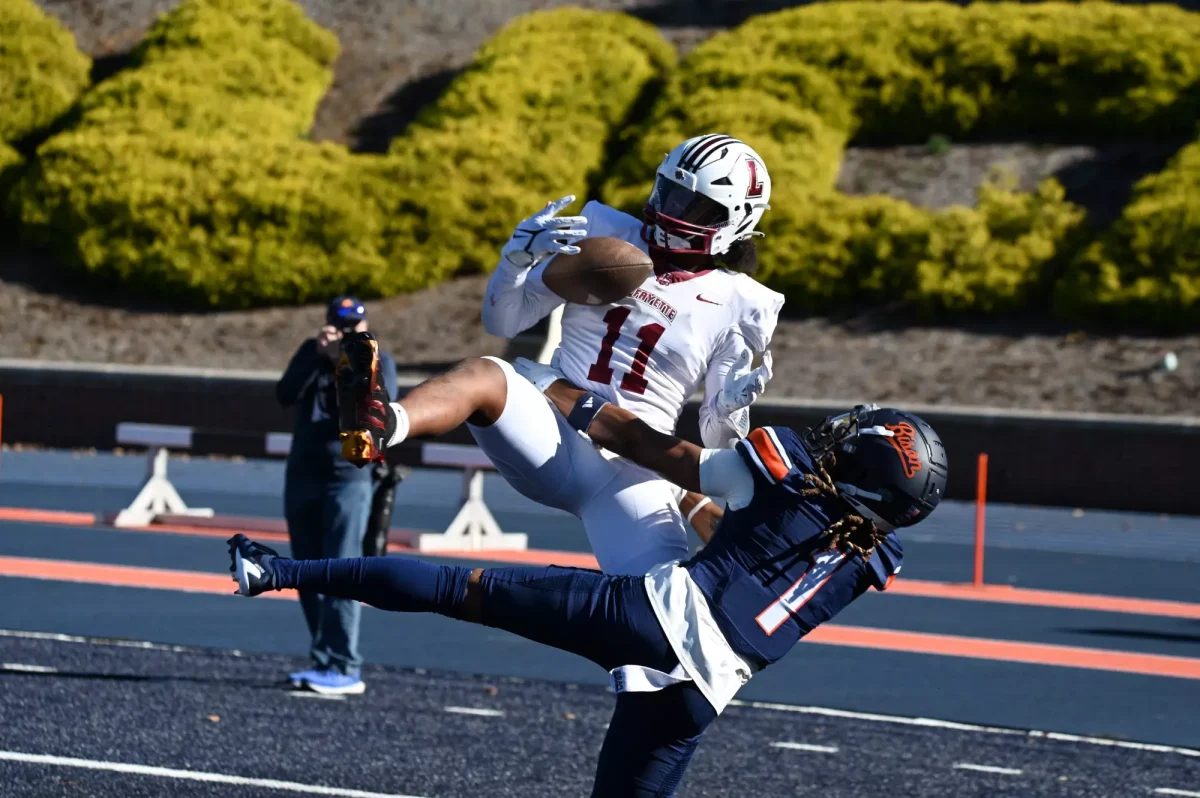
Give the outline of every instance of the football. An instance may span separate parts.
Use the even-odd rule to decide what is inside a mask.
[[[650,256],[633,244],[613,237],[596,237],[582,240],[577,245],[581,251],[574,255],[559,254],[550,261],[543,272],[542,279],[547,288],[568,302],[587,305],[605,305],[629,296],[652,272],[653,266]]]

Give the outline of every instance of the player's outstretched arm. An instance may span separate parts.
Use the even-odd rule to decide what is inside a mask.
[[[694,444],[656,430],[629,411],[607,403],[591,421],[585,431],[596,444],[660,474],[668,480],[690,491],[702,492],[700,485],[700,462],[702,449]],[[558,380],[545,389],[544,394],[568,420],[576,404],[586,392],[563,380]]]
[[[507,244],[502,248],[500,261],[490,277],[482,309],[482,321],[487,333],[502,337],[511,338],[534,325],[565,300],[550,292],[538,279],[529,280],[533,267],[557,254],[574,254],[580,251],[573,243],[587,236],[587,219],[581,216],[559,217],[558,213],[575,200],[572,195],[550,203],[542,210],[520,223]]]

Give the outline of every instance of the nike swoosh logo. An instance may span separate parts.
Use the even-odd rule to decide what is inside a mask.
[[[722,304],[717,302],[704,298],[702,294],[697,294],[697,300],[703,302],[720,306]]]

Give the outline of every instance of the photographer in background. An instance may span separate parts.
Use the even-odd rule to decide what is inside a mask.
[[[340,447],[335,368],[344,334],[368,329],[365,306],[352,296],[334,298],[326,311],[326,323],[315,336],[302,343],[276,386],[277,399],[283,407],[297,407],[292,442],[286,465],[284,507],[292,553],[294,559],[358,557],[364,553],[364,541],[378,477],[372,469],[360,469],[343,459]],[[360,675],[361,658],[357,649],[361,604],[302,591],[299,598],[311,636],[312,669],[290,674],[291,685],[325,694],[360,694],[366,689]],[[395,359],[381,351],[381,376],[392,400],[398,398]]]

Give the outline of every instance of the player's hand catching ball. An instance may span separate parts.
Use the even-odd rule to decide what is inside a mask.
[[[571,243],[587,237],[587,218],[580,216],[557,217],[557,213],[571,204],[575,199],[574,195],[569,195],[547,205],[543,210],[521,222],[501,251],[502,258],[518,268],[527,268],[554,254],[577,254],[581,251]]]
[[[772,356],[769,350],[763,353],[760,365],[756,368],[751,369],[752,355],[749,349],[744,349],[726,376],[726,381],[716,400],[716,408],[719,414],[729,417],[752,404],[764,393],[767,384],[773,376],[772,365]]]

